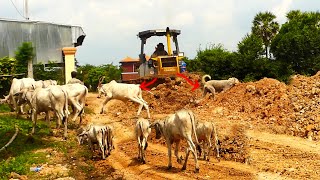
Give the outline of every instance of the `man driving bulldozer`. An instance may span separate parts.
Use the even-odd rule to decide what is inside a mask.
[[[169,54],[165,51],[163,43],[160,43],[156,45],[158,46],[155,47],[155,51],[154,52],[151,56],[151,58],[153,58],[159,56],[164,56]]]

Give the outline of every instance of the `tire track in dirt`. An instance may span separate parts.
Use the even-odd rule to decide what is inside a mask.
[[[272,134],[265,132],[261,132],[250,130],[251,131],[247,131],[246,135],[251,138],[266,142],[275,144],[289,147],[303,151],[307,152],[312,153],[320,154],[320,144],[319,142],[311,141],[298,137],[288,136],[286,135]]]
[[[298,179],[319,179],[320,173],[316,171],[320,165],[320,146],[318,142],[311,141],[297,137],[290,136],[284,135],[272,134],[265,132],[260,132],[251,130],[246,133],[251,139],[251,145],[249,152],[251,160],[250,165],[254,167],[259,170],[257,177],[263,179],[269,179],[267,178],[276,179],[291,179],[289,178]]]

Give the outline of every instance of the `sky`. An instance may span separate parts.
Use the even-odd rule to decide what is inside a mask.
[[[30,20],[50,22],[60,24],[65,24],[81,26],[86,34],[83,44],[77,48],[76,57],[80,65],[90,64],[93,65],[99,65],[113,63],[113,65],[119,65],[119,61],[128,56],[137,59],[140,52],[140,40],[137,36],[138,32],[153,29],[164,29],[168,27],[181,30],[181,34],[178,38],[180,51],[183,51],[186,57],[192,59],[196,56],[197,51],[215,44],[222,44],[227,51],[237,51],[237,45],[247,33],[250,33],[254,17],[257,13],[269,11],[276,15],[278,24],[283,24],[286,20],[286,15],[290,10],[313,11],[319,11],[320,4],[320,0],[210,0],[27,0]],[[24,7],[23,5],[26,0],[0,0],[0,18],[24,20]],[[164,37],[162,38],[148,39],[146,46],[146,54],[151,55],[157,43],[166,41]]]

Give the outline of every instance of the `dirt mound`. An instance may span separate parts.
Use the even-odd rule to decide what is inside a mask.
[[[195,104],[196,100],[202,99],[202,92],[201,88],[191,92],[192,86],[186,80],[179,77],[173,80],[169,79],[164,83],[159,85],[150,91],[160,97],[156,98],[147,92],[143,92],[144,99],[148,102],[151,113],[156,114],[170,114],[182,108],[188,108],[192,110],[200,117],[199,120],[214,121],[227,121],[232,124],[228,127],[221,127],[222,130],[228,128],[236,124],[243,125],[247,128],[254,128],[275,133],[287,134],[304,137],[308,137],[316,140],[320,139],[320,116],[318,112],[320,104],[320,72],[316,76],[308,77],[299,75],[292,77],[292,82],[288,85],[277,80],[269,78],[265,78],[255,82],[241,83],[236,85],[227,91],[216,94],[214,99],[207,96],[201,103]],[[236,161],[244,162],[247,158],[246,149],[247,145],[244,133],[244,127],[235,126],[231,131],[236,133],[223,133],[221,146],[222,150],[222,157],[229,160],[232,159]],[[129,109],[135,113],[137,109],[138,105],[128,102],[126,107],[122,107],[124,111]],[[201,76],[197,74],[186,74],[192,81],[201,80]]]
[[[293,120],[294,122],[290,128],[289,128],[292,133],[297,136],[308,137],[309,139],[320,140],[320,116],[319,112],[320,104],[320,70],[316,75],[309,77],[298,75],[294,76],[289,86],[289,97],[291,101],[293,108],[294,113],[293,116]]]

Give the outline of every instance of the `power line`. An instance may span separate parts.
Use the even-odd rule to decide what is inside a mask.
[[[25,18],[20,12],[13,2],[14,1],[10,0],[12,4],[21,17]]]

